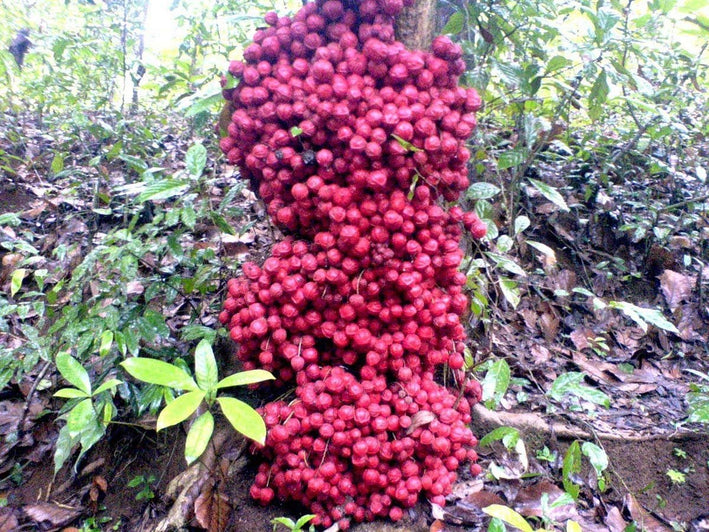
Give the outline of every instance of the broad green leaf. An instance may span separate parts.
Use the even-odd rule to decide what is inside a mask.
[[[235,398],[223,397],[218,397],[217,400],[225,416],[234,428],[238,432],[263,445],[266,437],[266,426],[260,414],[249,405]]]
[[[566,532],[582,532],[582,529],[580,525],[575,521],[571,520],[566,522]]]
[[[532,247],[536,249],[548,257],[552,262],[552,263],[556,263],[556,255],[554,250],[548,246],[542,243],[534,241],[526,240],[527,244]]]
[[[97,395],[117,386],[124,382],[118,379],[112,378],[105,382],[100,386],[93,392],[93,396],[97,396]]]
[[[64,388],[59,390],[53,394],[54,397],[70,399],[75,398],[84,398],[91,397],[87,393],[76,388]]]
[[[608,306],[612,308],[619,309],[641,327],[645,333],[647,332],[649,324],[666,331],[672,332],[676,334],[680,334],[678,329],[670,322],[665,318],[660,310],[640,307],[627,302],[619,301],[611,301]]]
[[[500,188],[491,183],[483,182],[478,182],[471,185],[467,190],[465,194],[465,198],[472,200],[488,199],[493,197],[500,193]]]
[[[506,527],[503,521],[495,517],[493,517],[488,525],[487,532],[506,532]]]
[[[194,229],[197,219],[197,215],[195,209],[191,206],[187,206],[183,208],[180,211],[182,223],[190,229]]]
[[[107,330],[102,333],[100,340],[99,355],[102,357],[106,356],[110,351],[112,346],[114,337],[114,332]]]
[[[275,378],[270,372],[258,369],[254,370],[243,371],[229,376],[218,382],[217,388],[223,388],[235,386],[239,386],[261,382],[267,380],[274,380]]]
[[[515,309],[519,304],[521,299],[519,294],[518,283],[513,280],[504,277],[500,277],[499,281],[499,285],[505,299]]]
[[[307,514],[300,517],[295,524],[295,528],[298,529],[302,529],[305,525],[316,517],[314,514]]]
[[[547,393],[552,398],[561,402],[566,395],[572,395],[584,400],[610,408],[610,400],[609,396],[597,389],[582,384],[585,375],[580,372],[570,372],[559,375]]]
[[[64,156],[60,153],[56,153],[52,161],[51,166],[51,172],[55,175],[61,172],[64,168]]]
[[[502,170],[519,166],[523,163],[526,157],[522,151],[518,150],[509,150],[511,151],[506,151],[500,154],[498,158],[498,163],[497,165],[499,170]]]
[[[165,406],[159,415],[157,420],[156,431],[178,424],[190,417],[198,408],[205,396],[205,392],[201,390],[188,392],[176,398]]]
[[[590,462],[596,473],[596,475],[600,477],[609,464],[606,452],[599,446],[591,442],[584,442],[581,449],[583,454],[588,457]]]
[[[569,448],[564,456],[562,468],[562,479],[565,491],[575,499],[577,499],[581,488],[575,483],[572,477],[578,475],[581,471],[581,451],[578,441],[574,441]]]
[[[140,203],[150,200],[164,200],[182,194],[190,185],[184,181],[173,179],[166,179],[162,180],[156,181],[147,184],[144,188],[143,192],[137,197],[136,201]]]
[[[502,253],[506,253],[510,251],[514,243],[514,242],[509,236],[505,235],[500,235],[497,240],[496,243],[497,250]]]
[[[278,517],[271,519],[271,524],[281,524],[290,530],[294,530],[295,528],[295,523],[292,519],[284,517]]]
[[[76,471],[76,467],[86,452],[102,438],[105,433],[105,427],[95,416],[90,423],[87,423],[79,435],[79,442],[81,445],[81,450],[74,465],[74,471]]]
[[[563,68],[574,63],[569,59],[565,57],[560,55],[556,55],[549,60],[546,65],[546,69],[547,73],[551,73],[555,71]]]
[[[72,437],[66,424],[60,431],[55,445],[54,460],[54,476],[59,471],[71,454],[74,447],[78,442],[78,437]]]
[[[89,375],[80,363],[70,355],[68,351],[61,351],[56,355],[55,362],[59,371],[64,378],[78,389],[86,393],[87,397],[91,395],[91,385]]]
[[[207,96],[196,101],[189,107],[185,113],[185,117],[190,117],[216,108],[216,106],[224,102],[221,92]]]
[[[519,431],[512,427],[502,426],[504,427],[499,427],[487,434],[479,441],[478,445],[482,447],[486,446],[495,441],[502,440],[506,447],[509,449],[514,447],[519,438]]]
[[[527,178],[530,182],[545,198],[553,203],[562,210],[567,212],[570,210],[564,199],[555,187],[553,187],[543,182],[531,178]]]
[[[522,276],[526,276],[526,272],[517,264],[511,259],[502,255],[496,253],[490,252],[485,252],[485,255],[494,261],[496,265],[511,273]]]
[[[201,144],[193,144],[187,151],[185,157],[186,167],[189,173],[192,177],[197,178],[201,176],[206,165],[207,159],[207,149]]]
[[[453,35],[460,33],[463,30],[465,22],[465,15],[461,11],[457,11],[450,16],[447,22],[441,31],[442,34]]]
[[[67,415],[67,426],[71,436],[74,437],[79,436],[88,424],[95,421],[96,415],[91,399],[87,398],[77,404]]]
[[[527,522],[524,517],[512,509],[506,506],[495,504],[483,508],[483,512],[492,517],[497,518],[512,526],[517,528],[523,532],[534,532],[531,526]]]
[[[514,224],[514,231],[515,235],[519,234],[526,230],[530,225],[531,223],[528,217],[524,215],[520,215],[515,219]]]
[[[198,343],[195,352],[195,374],[199,387],[204,391],[210,391],[216,387],[218,379],[218,369],[211,345],[205,338]]]
[[[485,376],[482,385],[482,398],[488,408],[492,408],[498,404],[506,392],[510,382],[510,368],[505,359],[499,359],[491,365]]]
[[[213,433],[214,425],[214,418],[210,412],[206,411],[194,421],[187,435],[185,445],[185,456],[188,466],[196,460],[202,455],[206,448]]]
[[[210,214],[211,219],[220,230],[225,233],[231,235],[236,235],[236,231],[234,229],[227,221],[223,216],[213,211]]]
[[[193,378],[183,370],[174,365],[160,360],[134,357],[126,360],[120,364],[130,375],[139,380],[150,383],[168,387],[180,390],[198,390],[199,388]]]
[[[11,278],[11,282],[10,293],[11,297],[14,297],[21,287],[27,272],[27,270],[23,268],[19,268],[13,272]]]

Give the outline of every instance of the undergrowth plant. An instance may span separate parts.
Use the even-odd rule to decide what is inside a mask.
[[[236,373],[219,380],[217,364],[209,341],[203,339],[198,345],[195,351],[195,372],[196,380],[183,369],[175,365],[156,359],[134,357],[121,362],[121,367],[136,379],[152,384],[186,392],[169,402],[158,415],[156,431],[181,423],[194,414],[199,413],[198,417],[193,421],[187,435],[184,454],[188,465],[198,459],[204,452],[211,438],[214,428],[214,417],[211,410],[216,402],[223,414],[236,431],[263,445],[266,437],[266,426],[260,415],[248,404],[238,399],[216,394],[224,388],[252,384],[275,378],[269,372],[262,370],[252,370]],[[198,411],[203,404],[208,408],[200,414]]]

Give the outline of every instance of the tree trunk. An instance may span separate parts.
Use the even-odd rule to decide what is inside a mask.
[[[403,43],[410,49],[420,49],[424,50],[429,48],[434,36],[435,26],[435,20],[436,0],[414,0],[413,5],[405,8],[396,20],[396,29],[397,39]]]

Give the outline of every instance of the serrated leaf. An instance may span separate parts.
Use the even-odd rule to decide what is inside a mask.
[[[179,396],[166,405],[160,413],[157,420],[156,431],[178,424],[190,417],[198,408],[205,396],[205,392],[201,390],[188,392]]]
[[[545,198],[553,203],[562,210],[566,212],[570,210],[566,202],[557,189],[543,182],[528,177],[529,181]]]
[[[78,389],[84,392],[87,396],[91,396],[91,384],[89,376],[87,372],[79,362],[70,355],[68,351],[61,351],[56,355],[55,362],[58,370],[64,378]]]
[[[506,392],[509,386],[511,372],[508,364],[504,359],[500,359],[493,363],[483,379],[482,388],[482,399],[489,408],[498,404]]]
[[[451,15],[445,25],[441,31],[442,34],[453,35],[460,33],[463,30],[465,22],[465,15],[461,11],[457,11]]]
[[[265,370],[256,369],[258,370],[249,370],[240,372],[226,377],[219,382],[216,387],[220,389],[228,387],[246,385],[260,382],[268,380],[274,380],[275,378],[271,373]]]
[[[491,183],[483,182],[478,182],[470,185],[465,194],[465,198],[472,200],[488,199],[493,197],[500,193],[500,188]]]
[[[185,206],[187,207],[182,208],[180,212],[180,217],[183,224],[190,229],[194,229],[197,220],[197,216],[196,212],[194,208],[190,206]]]
[[[193,144],[187,151],[185,155],[185,161],[187,170],[192,177],[197,178],[201,176],[206,165],[207,159],[207,149],[201,144]]]
[[[621,301],[610,301],[608,306],[620,310],[630,318],[646,332],[649,324],[659,328],[676,334],[680,334],[677,328],[665,318],[660,310],[640,307],[630,303]]]
[[[593,120],[597,120],[601,115],[609,93],[609,88],[607,80],[607,75],[604,69],[601,71],[592,85],[589,97],[589,107],[588,111],[589,117]]]
[[[214,425],[214,418],[210,412],[206,411],[194,421],[187,435],[185,445],[185,458],[189,466],[200,457],[204,452],[213,433]]]
[[[143,192],[135,200],[140,203],[150,200],[161,200],[168,199],[181,194],[189,187],[189,184],[182,180],[168,179],[161,180],[152,182],[145,185]]]
[[[226,418],[234,428],[238,432],[251,439],[263,445],[266,437],[266,427],[263,419],[260,414],[249,405],[235,398],[223,397],[218,397],[217,400]]]
[[[14,297],[21,287],[27,272],[27,270],[23,268],[19,268],[13,272],[11,278],[11,282],[10,293],[11,297]]]
[[[174,365],[160,360],[134,357],[126,360],[120,364],[130,375],[139,380],[150,383],[168,387],[180,390],[198,390],[199,388],[193,378],[183,370]]]
[[[210,216],[212,220],[215,224],[221,231],[230,235],[236,235],[236,232],[226,220],[223,216],[215,212],[211,212]]]
[[[198,343],[195,352],[195,374],[199,387],[205,391],[210,391],[216,387],[218,379],[218,370],[216,361],[213,352],[211,344],[205,338]]]
[[[527,522],[524,517],[509,507],[497,504],[494,504],[483,508],[483,512],[492,517],[497,518],[512,526],[517,528],[523,532],[534,532],[531,526]]]

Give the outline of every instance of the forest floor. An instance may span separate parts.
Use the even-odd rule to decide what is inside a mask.
[[[688,395],[702,388],[699,373],[709,374],[709,218],[706,210],[690,210],[692,198],[706,198],[707,184],[678,169],[658,178],[637,167],[632,179],[616,177],[587,201],[582,190],[599,168],[567,157],[552,157],[534,167],[535,178],[558,188],[572,211],[565,212],[529,187],[518,209],[532,222],[505,256],[526,272],[515,277],[521,297],[515,308],[496,288],[494,267],[487,267],[489,306],[485,315],[470,320],[471,349],[478,378],[490,380],[490,361],[505,360],[511,372],[505,394],[475,410],[473,429],[478,438],[504,426],[500,435],[518,433],[520,438],[499,438],[478,449],[484,473],[478,478],[462,476],[444,509],[422,502],[397,526],[380,522],[354,527],[357,531],[395,530],[460,532],[484,529],[489,518],[480,509],[497,502],[550,527],[574,520],[585,530],[650,530],[709,530],[709,442],[706,424],[688,423]],[[103,438],[73,467],[72,459],[54,476],[53,453],[59,427],[55,420],[64,401],[52,397],[62,379],[42,358],[10,380],[0,395],[0,532],[15,530],[163,530],[194,527],[252,532],[272,531],[271,519],[280,516],[299,517],[305,510],[281,504],[258,508],[247,495],[256,465],[243,441],[222,427],[200,463],[186,470],[183,457],[184,429],[154,432],[155,416],[147,413],[139,419],[118,416]],[[19,224],[0,223],[0,243],[27,241],[36,250],[34,266],[48,270],[47,285],[66,280],[104,235],[127,219],[96,206],[99,174],[104,188],[130,183],[132,169],[124,158],[92,166],[87,161],[98,151],[93,138],[83,138],[71,145],[59,172],[50,148],[58,142],[30,120],[25,122],[21,141],[0,135],[0,148],[5,155],[0,183],[0,215],[16,212]],[[177,349],[189,351],[179,329],[189,322],[215,328],[226,277],[243,260],[262,260],[278,235],[252,193],[242,188],[233,200],[241,216],[225,220],[241,230],[235,235],[224,234],[223,224],[202,218],[183,234],[182,248],[213,249],[224,265],[211,290],[201,294],[180,294],[169,305],[167,324]],[[202,191],[209,204],[218,205],[236,181],[236,170],[214,162],[215,144],[207,140],[209,181]],[[13,274],[28,252],[8,245],[1,249],[0,288],[13,301],[34,297],[30,283],[13,287]],[[19,349],[27,339],[26,324],[41,318],[30,313],[20,317],[3,314],[8,325],[0,330],[0,349]],[[174,172],[181,170],[188,135],[160,141],[161,165]],[[586,441],[604,452],[609,464],[600,477],[588,461]],[[223,366],[234,369],[233,346],[221,339],[215,347]],[[496,222],[503,233],[511,223],[493,197]],[[637,313],[637,309],[660,309],[660,316],[677,327],[670,331],[656,315]],[[174,199],[154,202],[154,210],[171,209]],[[567,377],[567,388],[555,394],[551,384]],[[554,255],[538,253],[530,240],[554,250]],[[477,251],[499,253],[494,242]],[[563,495],[578,488],[575,502]],[[96,289],[86,285],[87,298]],[[251,396],[256,404],[268,398]]]

